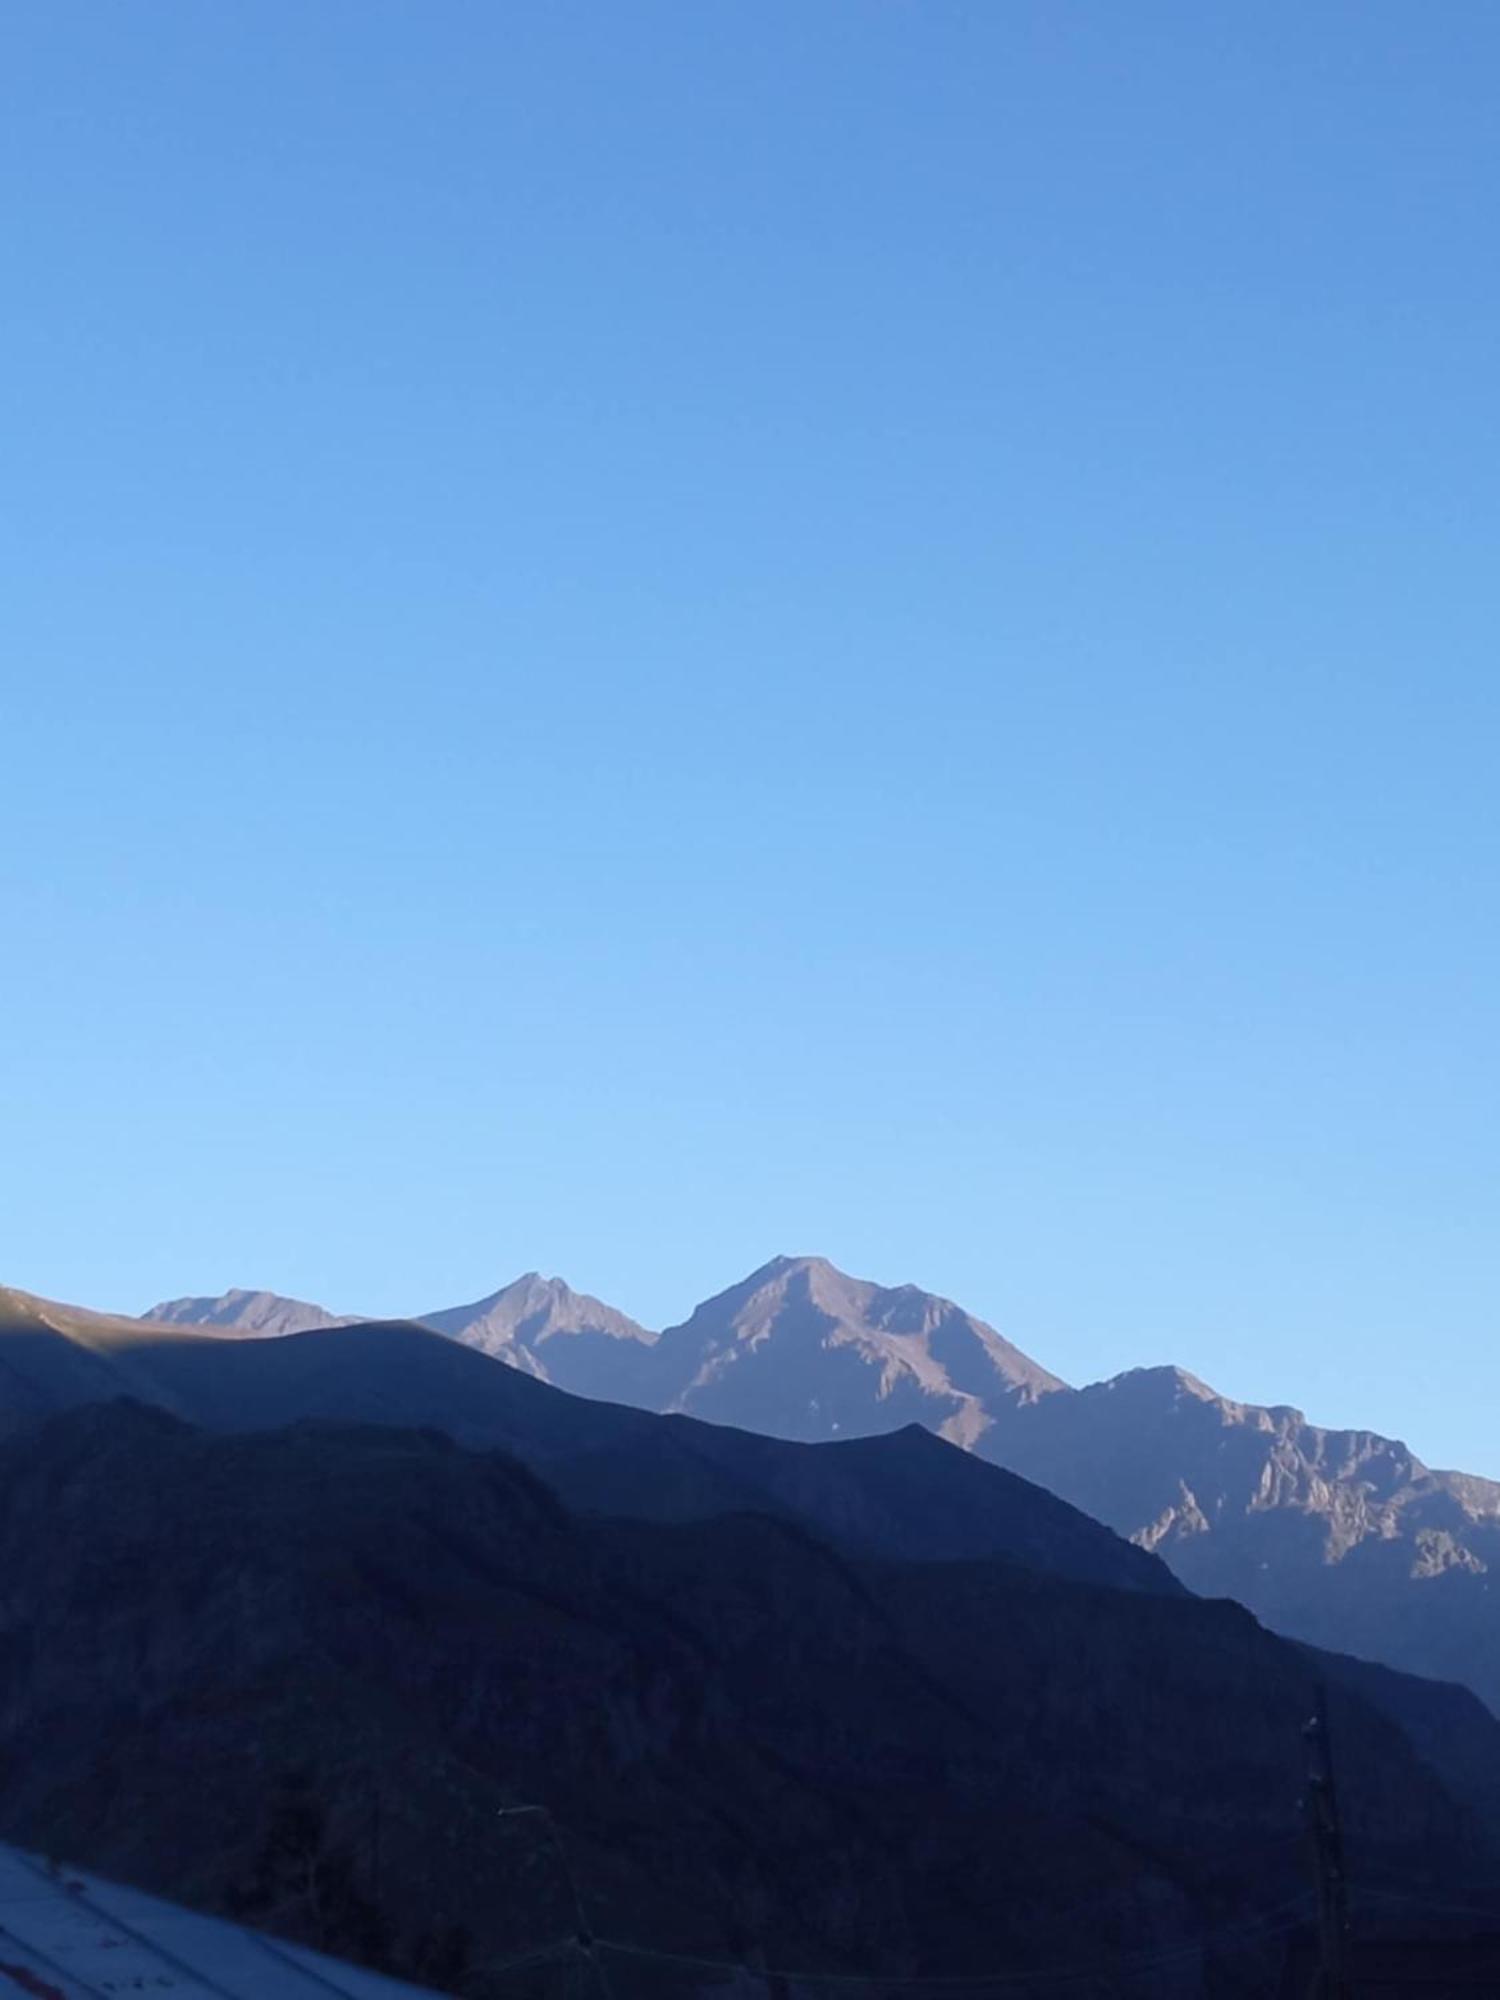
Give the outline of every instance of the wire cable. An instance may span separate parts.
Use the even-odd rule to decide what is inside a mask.
[[[1230,1941],[1249,1943],[1289,1934],[1305,1923],[1311,1892],[1305,1892],[1238,1925],[1224,1926],[1167,1950],[1130,1959],[1099,1959],[1067,1965],[1039,1966],[1031,1970],[968,1974],[876,1974],[786,1970],[630,1945],[601,1936],[600,1948],[643,1960],[677,1964],[762,1980],[884,1989],[899,1987],[932,1988],[946,1991],[1051,1984],[1082,1979],[1131,1977],[1175,1963],[1187,1963],[1215,1944]],[[1303,1913],[1289,1923],[1271,1923],[1295,1908]]]

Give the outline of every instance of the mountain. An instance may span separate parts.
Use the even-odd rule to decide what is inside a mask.
[[[419,1317],[422,1325],[560,1387],[602,1397],[618,1396],[626,1400],[640,1376],[641,1355],[658,1337],[622,1313],[592,1297],[574,1292],[564,1281],[531,1272],[472,1305],[439,1310]]]
[[[132,1357],[144,1339],[167,1345],[178,1336],[169,1328],[146,1330],[141,1322],[57,1304],[14,1289],[0,1288],[0,1437],[32,1427],[61,1412],[90,1403],[132,1396],[170,1405],[147,1375],[137,1372]]]
[[[1163,1561],[1033,1482],[977,1454],[954,1449],[915,1422],[899,1431],[812,1445],[574,1396],[423,1327],[401,1322],[356,1322],[272,1341],[203,1336],[90,1314],[9,1292],[0,1308],[0,1433],[33,1427],[50,1414],[127,1396],[218,1432],[261,1430],[309,1421],[424,1427],[475,1449],[502,1449],[541,1475],[568,1504],[583,1512],[679,1525],[748,1509],[794,1522],[859,1557],[923,1562],[1000,1558],[1073,1581],[1160,1594],[1180,1589]],[[1446,1677],[1471,1685],[1494,1644],[1494,1610],[1484,1598],[1467,1614],[1471,1649]],[[1090,1392],[1046,1395],[1034,1408],[1068,1410]]]
[[[916,1420],[953,1443],[975,1448],[1002,1413],[1060,1391],[1064,1385],[986,1325],[950,1302],[906,1284],[892,1289],[846,1276],[820,1257],[777,1257],[742,1282],[699,1306],[687,1321],[662,1333],[647,1370],[653,1407],[689,1413],[782,1437],[808,1440],[894,1429]]]
[[[898,1432],[812,1445],[774,1439],[678,1416],[650,1419],[582,1450],[519,1451],[568,1502],[582,1511],[662,1522],[699,1520],[748,1508],[797,1521],[851,1553],[916,1561],[957,1561],[997,1557],[1078,1582],[1171,1596],[1183,1591],[1164,1564],[1033,1484],[949,1445],[915,1423]]]
[[[423,1427],[474,1449],[503,1450],[542,1475],[565,1500],[582,1510],[677,1524],[748,1508],[794,1521],[860,1554],[923,1560],[995,1557],[1030,1563],[1078,1581],[1160,1593],[1179,1593],[1164,1564],[1022,1478],[945,1445],[918,1425],[893,1435],[813,1447],[759,1437],[703,1422],[577,1397],[413,1323],[361,1322],[268,1340],[236,1340],[99,1318],[12,1293],[0,1315],[0,1432],[33,1428],[46,1417],[90,1404],[130,1398],[217,1432],[259,1431],[307,1422]],[[6,1361],[13,1348],[34,1355],[23,1398],[11,1400],[21,1379]]]
[[[781,1256],[698,1308],[687,1321],[659,1336],[602,1302],[533,1272],[474,1304],[425,1312],[418,1323],[563,1388],[806,1440],[895,1429],[916,1420],[950,1441],[973,1447],[996,1422],[996,1413],[1056,1391],[1064,1385],[989,1327],[951,1302],[907,1285],[891,1288],[847,1277],[822,1258]],[[229,1292],[219,1299],[186,1299],[153,1309],[151,1321],[248,1333],[284,1333],[349,1323],[327,1311],[265,1293]]]
[[[1405,1444],[1367,1432],[1320,1429],[1295,1409],[1237,1404],[1178,1368],[1145,1368],[1073,1391],[961,1308],[909,1286],[891,1290],[847,1278],[820,1259],[777,1259],[663,1334],[651,1358],[653,1407],[682,1410],[786,1438],[809,1439],[875,1433],[911,1420],[1041,1485],[1160,1556],[1196,1593],[1235,1598],[1276,1630],[1326,1648],[1363,1655],[1413,1673],[1465,1683],[1500,1712],[1500,1483],[1427,1468]]]
[[[234,1289],[216,1297],[186,1297],[160,1303],[143,1317],[149,1322],[196,1328],[212,1328],[245,1337],[277,1337],[289,1333],[351,1323],[349,1318],[334,1315],[323,1307],[269,1292]]]
[[[530,1272],[479,1301],[426,1313],[416,1322],[544,1380],[586,1394],[635,1400],[642,1354],[658,1337],[619,1311],[590,1296],[574,1292],[563,1280]],[[148,1323],[265,1337],[352,1324],[355,1317],[338,1315],[325,1308],[265,1291],[232,1290],[217,1297],[186,1297],[155,1306],[144,1318]]]
[[[621,1314],[534,1275],[473,1306],[427,1315],[427,1324],[574,1391],[805,1441],[878,1434],[914,1422],[1044,1486],[1163,1558],[1194,1591],[1239,1599],[1275,1628],[1319,1646],[1360,1653],[1413,1672],[1462,1681],[1500,1711],[1500,1483],[1426,1467],[1405,1444],[1367,1432],[1320,1429],[1293,1408],[1238,1404],[1179,1368],[1143,1368],[1073,1391],[960,1306],[911,1286],[890,1288],[847,1277],[819,1257],[778,1257],[654,1340]]]
[[[1235,1403],[1178,1368],[1134,1371],[1027,1410],[989,1446],[997,1457],[1163,1557],[1193,1590],[1237,1598],[1279,1631],[1439,1678],[1464,1681],[1500,1710],[1500,1483],[1427,1468],[1405,1444],[1365,1431],[1331,1430],[1312,1425],[1297,1409]]]
[[[326,1425],[218,1436],[136,1403],[80,1408],[0,1445],[0,1837],[484,2000],[518,1990],[496,1962],[537,1952],[523,1989],[538,2000],[604,1990],[573,1945],[581,1908],[619,2000],[685,1996],[722,1981],[701,1959],[897,1975],[911,2000],[964,1973],[998,1972],[1019,2000],[1059,1992],[1059,1967],[1120,2000],[1245,1996],[1270,1990],[1285,1938],[1309,1906],[1296,1803],[1303,1783],[1302,1725],[1322,1666],[1235,1607],[1164,1588],[1108,1588],[991,1557],[929,1562],[857,1554],[796,1521],[749,1510],[673,1522],[580,1515],[505,1453],[468,1451],[431,1432]],[[1493,1906],[1496,1826],[1365,1693],[1335,1676],[1331,1708],[1357,1908],[1393,1895]],[[408,1345],[507,1380],[513,1409],[588,1424],[590,1405],[407,1328]],[[915,1490],[951,1462],[1015,1498],[1026,1489],[935,1441],[915,1436],[791,1452],[926,1457]],[[370,1330],[357,1326],[256,1343],[194,1342],[173,1350],[261,1366],[276,1348],[326,1356],[358,1349]],[[1476,1708],[1468,1726],[1469,1763],[1494,1766],[1500,1728]],[[663,1420],[616,1412],[649,1436]]]

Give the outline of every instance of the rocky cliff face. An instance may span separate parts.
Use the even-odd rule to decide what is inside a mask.
[[[1405,1444],[1367,1432],[1330,1430],[1309,1424],[1298,1410],[1237,1404],[1175,1369],[1140,1370],[1039,1407],[993,1440],[994,1455],[1160,1554],[1197,1591],[1235,1597],[1279,1630],[1434,1676],[1460,1680],[1500,1706],[1500,1484],[1427,1468]]]

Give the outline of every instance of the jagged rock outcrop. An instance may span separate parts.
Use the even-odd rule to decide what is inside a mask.
[[[1217,1394],[1181,1370],[1147,1368],[1039,1405],[987,1438],[982,1448],[1164,1557],[1192,1589],[1242,1601],[1273,1627],[1310,1641],[1470,1686],[1500,1709],[1500,1483],[1427,1468],[1405,1443],[1364,1431],[1331,1430],[1311,1424],[1295,1408],[1244,1405]]]

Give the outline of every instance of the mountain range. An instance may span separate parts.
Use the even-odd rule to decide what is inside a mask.
[[[257,1340],[107,1318],[8,1293],[0,1298],[0,1837],[475,1997],[517,1994],[510,1961],[537,1952],[524,1992],[548,1999],[604,1990],[578,1966],[576,1892],[619,2000],[724,1990],[702,1959],[888,1975],[921,2000],[925,1980],[999,1971],[1018,2000],[1059,1992],[1059,1966],[1123,2000],[1262,1994],[1308,1905],[1298,1807],[1314,1683],[1329,1685],[1349,1853],[1363,1917],[1450,1901],[1500,1911],[1500,1726],[1469,1694],[1285,1642],[1236,1605],[1195,1598],[1160,1561],[1039,1487],[914,1423],[871,1438],[795,1442],[576,1396],[413,1323],[357,1322]]]
[[[808,1441],[878,1433],[916,1422],[992,1462],[1012,1467],[1163,1558],[1196,1592],[1237,1598],[1276,1630],[1418,1673],[1462,1681],[1500,1710],[1500,1483],[1425,1466],[1404,1443],[1364,1431],[1319,1428],[1290,1406],[1258,1407],[1226,1398],[1178,1367],[1146,1367],[1074,1390],[962,1307],[911,1285],[885,1287],[849,1278],[818,1257],[778,1257],[659,1335],[557,1280],[531,1274],[476,1304],[421,1315],[419,1323],[571,1391]],[[268,1294],[241,1292],[160,1306],[147,1318],[239,1335],[338,1324],[335,1314]]]

